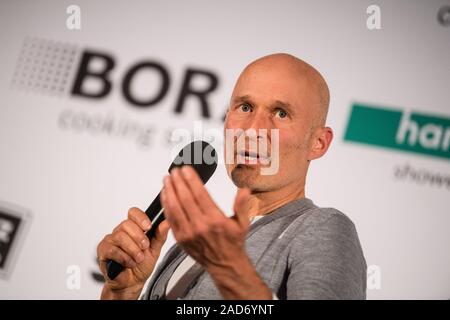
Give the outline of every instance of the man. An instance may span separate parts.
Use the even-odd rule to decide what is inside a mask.
[[[343,213],[331,208],[319,208],[305,197],[305,181],[310,162],[325,155],[334,134],[325,124],[329,102],[328,86],[320,73],[304,61],[287,54],[274,54],[256,60],[244,69],[234,88],[225,122],[225,129],[278,129],[279,168],[275,175],[261,175],[261,169],[264,165],[259,155],[245,154],[246,163],[226,163],[227,172],[238,189],[234,207],[234,216],[229,218],[216,206],[194,171],[188,166],[174,170],[165,178],[161,199],[167,219],[159,226],[156,237],[149,242],[145,235],[151,223],[143,211],[131,207],[127,219],[101,241],[98,247],[99,264],[106,280],[102,294],[102,299],[136,299],[140,296],[147,299],[364,299],[366,288],[366,264],[354,225]],[[170,226],[178,244],[171,248],[154,274],[144,294],[142,290],[154,267]],[[128,267],[114,280],[107,279],[105,263],[110,258]],[[274,143],[269,135],[268,143]]]

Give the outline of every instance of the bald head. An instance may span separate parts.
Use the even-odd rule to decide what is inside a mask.
[[[282,76],[277,78],[286,80],[286,85],[294,86],[297,91],[308,96],[308,111],[311,112],[312,126],[324,126],[328,111],[330,97],[328,87],[326,82],[320,73],[313,67],[304,61],[291,55],[283,53],[278,53],[265,56],[254,61],[245,68],[238,79],[236,86],[238,86],[240,80],[244,77],[252,77],[252,74],[263,74],[267,75],[272,74],[278,74]]]
[[[258,141],[266,142],[270,147],[269,166],[277,168],[275,174],[260,174],[259,168],[267,168],[267,163],[258,162],[254,165],[238,165],[234,163],[227,164],[227,171],[233,181],[239,188],[248,187],[254,192],[260,192],[277,191],[277,200],[284,195],[288,197],[296,194],[297,190],[303,190],[310,161],[322,157],[326,152],[333,136],[332,129],[325,126],[329,102],[329,91],[325,80],[317,70],[307,63],[291,55],[285,54],[273,54],[261,58],[248,65],[240,75],[234,88],[224,126],[225,130],[233,128],[232,132],[247,132],[247,130],[257,131],[259,137]],[[232,150],[228,150],[226,145],[226,153],[238,154],[235,145]],[[264,129],[266,133],[258,130]],[[246,140],[251,141],[251,136]]]

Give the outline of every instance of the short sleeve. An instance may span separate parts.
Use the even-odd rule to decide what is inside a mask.
[[[320,209],[332,212],[327,218],[316,221],[312,218],[293,239],[290,245],[288,261],[288,268],[286,288],[286,299],[308,299],[312,300],[319,299],[366,299],[366,264],[355,226],[349,218],[335,209]]]

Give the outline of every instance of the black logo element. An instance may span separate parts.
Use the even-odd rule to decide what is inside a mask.
[[[442,6],[438,12],[437,17],[437,18],[439,22],[442,26],[450,26],[450,6],[443,6],[443,8]]]
[[[27,37],[24,41],[11,83],[11,88],[37,93],[54,95],[60,97],[67,94],[79,98],[85,98],[97,100],[106,98],[115,88],[121,93],[125,101],[134,107],[141,109],[152,108],[156,106],[166,98],[173,83],[169,68],[160,62],[152,59],[139,60],[125,69],[122,79],[116,75],[112,76],[119,61],[111,53],[88,49],[84,50],[75,45],[62,42],[32,37]],[[205,68],[187,67],[181,78],[181,84],[172,112],[176,114],[183,113],[193,101],[197,103],[201,117],[207,119],[211,118],[211,95],[215,93],[219,87],[219,76],[214,72]],[[156,80],[148,81],[147,94],[136,94],[136,79],[144,74],[153,74]]]
[[[133,106],[140,108],[150,108],[161,102],[166,96],[171,85],[171,79],[169,71],[162,63],[152,60],[143,60],[134,64],[128,69],[125,72],[121,86],[123,95],[126,101]],[[86,50],[82,52],[80,63],[77,69],[74,84],[71,91],[72,95],[87,98],[101,99],[107,96],[111,91],[113,87],[112,80],[110,76],[116,65],[116,59],[110,54],[90,50]],[[195,98],[199,102],[201,110],[201,114],[203,118],[210,118],[210,105],[208,99],[210,95],[216,90],[219,84],[218,76],[214,73],[208,70],[193,68],[187,68],[185,71],[180,91],[174,109],[174,113],[182,113],[189,99]],[[154,73],[159,80],[156,86],[156,90],[152,88],[155,84],[151,83],[149,96],[143,99],[135,96],[132,89],[134,78],[143,72]],[[207,83],[199,89],[194,83],[200,79]],[[94,69],[91,65],[95,63],[100,66]],[[92,89],[93,82],[97,84],[95,89]]]
[[[11,205],[0,204],[0,277],[4,278],[8,278],[13,262],[14,258],[16,258],[18,252],[16,252],[20,242],[21,234],[29,215],[28,211],[22,209],[12,208]]]

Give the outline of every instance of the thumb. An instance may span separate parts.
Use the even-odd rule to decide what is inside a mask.
[[[236,195],[233,208],[235,216],[234,217],[238,222],[241,226],[246,227],[248,226],[249,222],[248,212],[250,208],[249,202],[251,193],[249,189],[247,188],[239,188]]]

